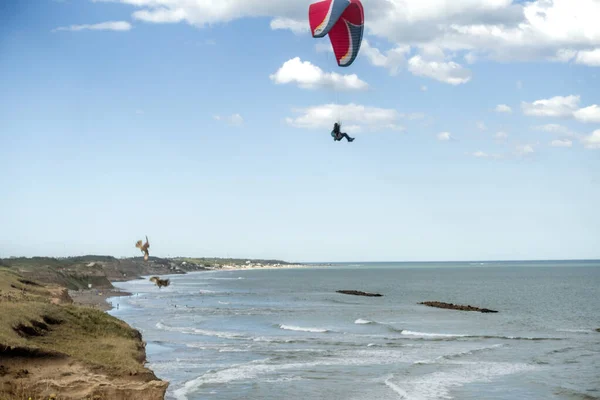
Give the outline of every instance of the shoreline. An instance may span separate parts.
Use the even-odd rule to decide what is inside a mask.
[[[219,268],[209,269],[205,271],[223,271],[225,270],[230,271],[253,270],[264,270],[287,269],[300,269],[321,268],[328,267],[324,265],[315,265],[297,264],[275,265],[254,265],[225,265]]]
[[[94,308],[105,312],[120,308],[119,304],[108,300],[112,298],[124,297],[128,297],[134,294],[114,287],[105,289],[91,289],[69,290],[69,295],[75,304]],[[292,264],[280,265],[260,265],[252,264],[250,265],[225,265],[219,268],[211,268],[200,271],[191,271],[184,274],[177,273],[171,274],[157,275],[166,278],[183,275],[192,274],[199,274],[209,272],[228,271],[265,270],[288,269],[299,269],[322,268],[327,267],[320,265]],[[141,279],[145,280],[154,275],[146,275],[125,281],[110,281],[111,284],[137,281]]]

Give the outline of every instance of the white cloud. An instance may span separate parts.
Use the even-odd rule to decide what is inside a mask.
[[[477,128],[478,129],[482,131],[488,130],[487,129],[487,128],[484,122],[480,121],[479,120],[476,124]]]
[[[236,113],[228,116],[224,116],[216,115],[214,117],[215,120],[226,122],[228,124],[232,126],[239,126],[243,125],[244,121],[242,116],[240,114]]]
[[[359,105],[352,103],[344,105],[328,104],[306,108],[294,109],[293,111],[302,115],[294,118],[286,118],[286,121],[289,125],[300,128],[313,129],[331,129],[333,125],[339,118],[343,123],[343,131],[354,132],[365,130],[373,131],[378,130],[404,130],[404,128],[398,124],[403,115],[394,109],[388,109]]]
[[[410,46],[399,46],[389,50],[384,54],[378,49],[371,46],[369,40],[363,39],[361,46],[359,55],[366,57],[372,65],[388,69],[391,75],[396,75],[399,69],[406,64],[406,57],[410,51]]]
[[[600,106],[594,104],[594,105],[589,106],[578,110],[573,113],[574,117],[578,120],[582,122],[591,123],[600,123]]]
[[[368,84],[358,78],[357,74],[343,75],[335,72],[331,73],[326,73],[318,67],[307,61],[302,62],[298,56],[285,62],[276,73],[270,75],[270,79],[277,84],[281,84],[296,83],[299,87],[307,89],[324,88],[333,88],[339,90],[364,90],[368,88]]]
[[[556,139],[558,140],[553,140],[550,144],[550,146],[555,147],[572,147],[572,141],[568,139],[560,140],[562,139]]]
[[[569,129],[562,125],[556,124],[546,124],[544,125],[534,126],[533,129],[551,133],[567,134],[569,133]]]
[[[600,149],[600,129],[593,131],[590,135],[584,137],[582,140],[583,144],[584,144],[585,148],[592,149]]]
[[[427,77],[446,83],[453,85],[457,85],[467,83],[471,78],[471,71],[452,61],[448,62],[438,61],[427,61],[420,55],[416,55],[409,59],[408,64],[409,71],[415,75],[420,76]]]
[[[488,153],[480,150],[472,153],[468,153],[466,154],[476,158],[500,160],[505,158],[505,156],[501,154],[498,154]]]
[[[134,112],[138,115],[143,115],[144,113],[145,112],[141,109],[138,109]]]
[[[506,132],[500,131],[494,135],[494,137],[495,139],[503,141],[507,139],[508,138],[508,134]]]
[[[529,116],[550,117],[571,117],[578,108],[580,100],[580,96],[571,95],[567,96],[556,96],[549,99],[545,99],[537,100],[531,103],[523,102],[521,103],[521,107],[524,114]]]
[[[482,151],[477,151],[471,154],[477,158],[488,158],[489,156],[490,155]]]
[[[452,139],[454,139],[452,135],[448,132],[440,132],[437,136],[438,140],[441,141],[449,141]]]
[[[374,37],[386,39],[395,45],[408,46],[434,45],[451,52],[464,52],[467,62],[475,62],[480,59],[507,60],[548,60],[596,65],[597,58],[595,51],[600,48],[600,25],[597,17],[600,13],[600,0],[463,0],[459,1],[437,0],[410,1],[404,0],[371,0],[365,9],[367,24],[365,33]],[[200,27],[227,22],[246,17],[270,17],[272,29],[289,29],[297,33],[305,32],[308,28],[307,17],[308,0],[267,1],[259,0],[232,0],[222,1],[200,0],[92,0],[96,2],[109,1],[132,5],[138,9],[132,14],[135,19],[156,23],[170,23],[183,22]]]
[[[533,145],[529,144],[524,144],[526,145],[517,145],[515,149],[515,154],[521,156],[526,156],[530,154],[534,153],[534,149]]]
[[[420,88],[420,90],[424,92],[428,90],[428,87],[424,85],[423,84]]]
[[[84,30],[115,31],[129,31],[132,27],[130,23],[125,21],[109,21],[107,22],[92,24],[74,25],[63,27],[59,27],[52,30],[52,32],[61,31],[80,31]]]
[[[518,80],[520,81],[517,81],[516,86],[518,90],[521,90],[523,88],[523,84],[522,81]]]
[[[511,113],[512,111],[511,107],[508,107],[510,106],[503,104],[501,104],[496,106],[495,111],[501,113]]]
[[[545,99],[537,100],[531,103],[522,102],[521,107],[524,114],[529,116],[548,117],[573,118],[581,122],[588,123],[600,123],[600,106],[594,104],[583,108],[579,108],[580,96],[571,95],[567,96],[556,96],[549,99]]]
[[[579,51],[576,57],[575,62],[579,64],[582,64],[590,66],[600,66],[600,47],[593,50]]]
[[[276,30],[284,30],[286,29],[291,31],[297,35],[301,35],[306,33],[310,33],[310,27],[308,21],[300,21],[288,18],[282,18],[278,17],[271,20],[270,25],[271,29]]]
[[[478,58],[474,53],[470,52],[464,56],[465,61],[469,64],[474,64]]]

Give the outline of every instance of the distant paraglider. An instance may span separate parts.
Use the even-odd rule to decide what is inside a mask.
[[[326,0],[314,3],[309,6],[309,20],[311,31],[313,38],[321,38],[328,34],[339,67],[348,67],[353,63],[359,52],[362,40],[364,28],[364,12],[362,4],[359,0]]]
[[[150,245],[149,246],[149,242],[147,236],[146,237],[146,243],[142,244],[142,240],[137,241],[136,243],[136,247],[139,248],[144,255],[144,260],[147,261],[149,257],[149,253],[148,249]]]

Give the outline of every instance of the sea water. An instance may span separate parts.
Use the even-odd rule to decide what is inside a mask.
[[[109,312],[141,331],[147,344],[148,367],[160,378],[170,382],[166,398],[181,400],[220,399],[403,399],[418,400],[441,399],[495,399],[500,400],[533,399],[600,399],[600,333],[595,331],[600,325],[600,261],[575,261],[567,262],[453,263],[386,263],[340,264],[314,268],[200,272],[170,276],[171,286],[160,289],[146,279],[114,284],[134,296],[109,299],[121,306]],[[495,309],[498,313],[469,312],[432,308],[417,303],[424,301],[440,301]],[[361,297],[336,293],[338,289],[381,293],[383,297]]]

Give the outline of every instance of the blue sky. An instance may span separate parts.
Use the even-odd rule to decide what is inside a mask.
[[[231,1],[216,8],[210,1],[156,0],[8,1],[0,11],[0,155],[3,165],[0,171],[0,256],[105,254],[136,257],[135,241],[149,235],[153,256],[271,257],[297,261],[550,259],[563,258],[600,258],[600,211],[600,27],[588,17],[600,8],[591,0],[512,2],[508,0],[463,0],[442,8],[442,0],[397,2],[365,1],[365,37],[358,57],[349,68],[337,67],[327,38],[312,39],[305,19],[310,1],[296,0],[285,2]],[[338,115],[355,142],[334,142],[328,133]]]

